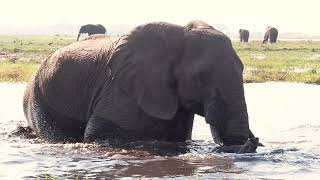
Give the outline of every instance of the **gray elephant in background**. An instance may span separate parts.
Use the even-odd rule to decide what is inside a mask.
[[[275,27],[269,26],[266,29],[266,34],[265,32],[263,43],[266,43],[269,39],[270,43],[276,43],[278,35],[278,31]]]
[[[106,32],[106,30],[104,26],[100,24],[89,24],[85,25],[82,25],[80,29],[77,37],[77,41],[78,41],[81,34],[86,33],[90,36],[90,35],[97,34],[105,34]]]
[[[55,52],[43,62],[33,78],[29,82],[25,92],[23,105],[26,118],[31,128],[35,131],[37,135],[51,141],[79,141],[90,142],[102,140],[113,140],[118,139],[126,141],[147,140],[154,140],[174,142],[181,142],[191,139],[193,122],[195,114],[205,117],[206,121],[210,126],[211,132],[215,142],[223,146],[244,145],[252,135],[249,124],[243,85],[243,64],[233,48],[230,39],[224,34],[213,29],[192,29],[168,23],[152,23],[138,26],[128,35],[120,37],[107,37],[76,42]]]
[[[239,29],[239,32],[240,42],[248,42],[249,36],[249,31],[244,29]]]

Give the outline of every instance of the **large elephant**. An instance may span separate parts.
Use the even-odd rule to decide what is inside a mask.
[[[265,32],[263,43],[266,43],[269,39],[270,43],[276,43],[278,35],[278,31],[275,27],[269,26],[266,29],[266,34]]]
[[[249,36],[249,31],[244,29],[239,29],[239,32],[240,42],[248,42]]]
[[[80,29],[77,37],[77,41],[78,41],[81,34],[86,33],[90,36],[90,35],[97,34],[105,34],[106,32],[106,30],[104,26],[100,24],[89,24],[85,25],[82,25]]]
[[[103,139],[107,140],[118,139],[131,141],[138,140],[158,140],[174,142],[179,142],[191,139],[194,114],[204,116],[211,129],[215,142],[225,145],[243,145],[251,137],[243,85],[243,65],[233,48],[230,39],[222,33],[212,29],[201,29],[189,30],[181,26],[165,23],[150,23],[136,28],[128,35],[120,37],[110,37],[94,39],[77,42],[58,50],[43,62],[35,75],[28,84],[24,97],[24,112],[30,126],[39,136],[52,141],[67,141],[71,140],[89,142]]]

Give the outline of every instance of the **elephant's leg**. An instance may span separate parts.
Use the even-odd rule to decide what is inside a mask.
[[[31,121],[36,132],[38,134],[42,137],[52,142],[71,141],[77,141],[82,140],[83,136],[84,129],[81,125],[80,121],[74,119],[66,118],[61,116],[56,112],[52,111],[52,109],[50,109],[45,105],[41,103],[36,103],[36,102],[31,106],[33,106],[30,115]]]
[[[47,108],[38,103],[33,103],[33,105],[32,109],[30,113],[31,122],[33,123],[33,127],[37,134],[46,139],[53,142],[62,141],[63,139],[60,135],[62,134],[54,127],[53,120],[52,118],[48,112]]]
[[[191,112],[186,110],[180,109],[177,113],[173,120],[169,120],[172,121],[166,126],[168,127],[165,133],[166,133],[168,141],[181,142],[188,140],[190,140],[192,135],[192,130],[194,118],[194,113]]]
[[[122,129],[111,121],[107,119],[99,117],[93,116],[91,116],[88,121],[84,134],[84,142],[88,143],[103,140],[109,140],[110,142],[114,140],[128,140],[136,138],[134,135],[134,133],[128,130],[124,130]]]
[[[99,117],[90,117],[86,126],[86,128],[84,134],[84,142],[88,143],[91,142],[97,141],[102,139],[107,129],[105,128],[108,128],[109,130],[110,124],[107,120],[104,119]]]

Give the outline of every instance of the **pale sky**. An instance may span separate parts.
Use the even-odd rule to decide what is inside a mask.
[[[1,0],[0,21],[0,28],[31,27],[49,26],[59,24],[67,24],[78,25],[90,23],[100,23],[106,26],[119,25],[138,25],[149,22],[160,21],[164,21],[177,24],[184,25],[191,20],[198,19],[203,20],[211,24],[223,24],[237,32],[239,28],[244,28],[253,31],[263,32],[266,26],[270,25],[276,27],[282,32],[299,32],[320,35],[320,0],[218,0],[160,0],[156,1],[152,0],[62,0]]]

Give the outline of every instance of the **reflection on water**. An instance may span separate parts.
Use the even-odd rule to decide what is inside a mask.
[[[188,153],[177,155],[159,155],[138,148],[135,150],[113,149],[101,144],[52,144],[46,143],[39,139],[28,139],[15,136],[9,136],[12,131],[17,129],[19,124],[25,125],[22,107],[22,97],[25,84],[16,84],[0,83],[0,179],[37,178],[46,178],[53,177],[61,179],[82,177],[83,178],[104,177],[113,178],[124,177],[165,178],[192,179],[201,178],[205,179],[215,177],[237,179],[260,178],[285,179],[315,179],[320,176],[320,112],[318,108],[320,100],[320,86],[303,84],[285,83],[246,84],[245,89],[251,128],[266,147],[259,147],[256,154],[218,154],[213,151],[216,146],[211,140],[210,132],[203,119],[197,116],[194,125],[193,140],[183,145],[188,148]],[[146,144],[136,144],[137,147],[146,146],[154,150],[159,150],[160,146],[171,147],[175,146],[156,142]]]

